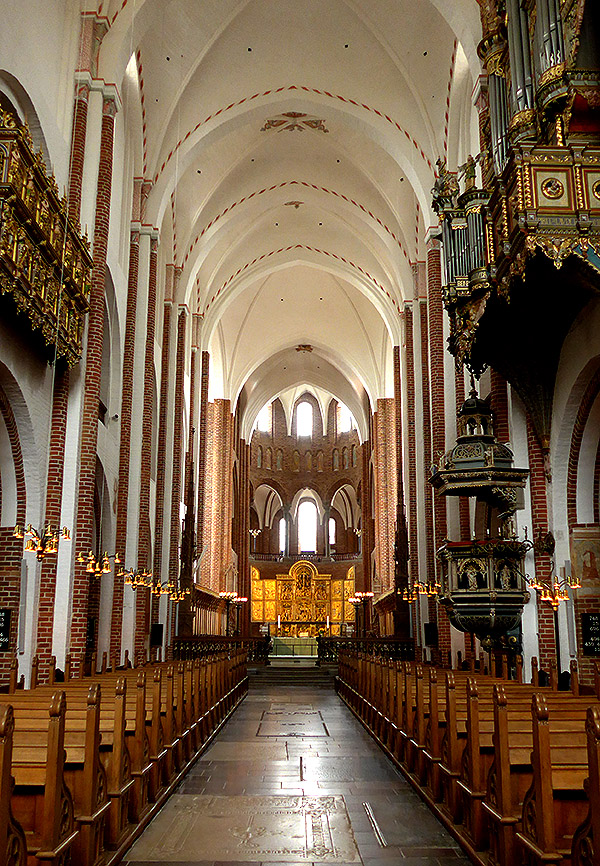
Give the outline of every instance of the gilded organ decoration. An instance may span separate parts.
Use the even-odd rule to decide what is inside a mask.
[[[19,315],[50,349],[49,356],[56,355],[73,367],[81,356],[85,316],[89,307],[88,299],[92,261],[87,240],[68,216],[66,200],[60,197],[54,176],[48,174],[41,153],[36,154],[28,128],[15,120],[10,111],[0,111],[0,295],[10,297]]]
[[[271,578],[262,578],[259,569],[253,566],[251,570],[251,613],[253,622],[281,623],[281,632],[290,635],[301,633],[317,634],[326,629],[329,618],[330,634],[339,634],[341,623],[354,622],[354,608],[347,600],[354,595],[355,568],[351,566],[345,577],[332,579],[331,575],[319,574],[314,564],[307,561],[300,561],[291,566],[289,573]]]

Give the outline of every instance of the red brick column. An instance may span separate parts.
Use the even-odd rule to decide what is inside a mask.
[[[374,540],[373,523],[373,516],[371,510],[371,456],[372,452],[371,439],[364,440],[361,450],[362,454],[362,475],[361,516],[361,540],[363,564],[363,591],[372,591],[371,580],[371,564]],[[355,622],[355,635],[357,633]]]
[[[69,386],[69,374],[67,370],[63,372],[55,371],[48,469],[45,517],[45,523],[59,526],[61,520],[64,462]],[[40,573],[40,581],[38,607],[37,642],[36,652],[39,658],[40,681],[44,681],[48,672],[52,651],[57,567],[57,556],[47,556],[42,562]]]
[[[163,316],[161,377],[160,386],[158,426],[156,492],[155,521],[155,537],[153,574],[158,581],[164,582],[162,573],[164,520],[166,488],[166,472],[167,456],[166,452],[168,397],[170,381],[170,356],[172,301],[168,298],[172,287],[173,267],[169,266],[167,270],[167,283],[166,292],[167,298],[164,303]],[[156,607],[158,608],[158,598]]]
[[[75,548],[76,557],[80,554],[85,557],[92,545],[94,517],[94,498],[100,381],[101,375],[104,319],[106,260],[109,228],[113,154],[114,120],[116,105],[114,99],[105,97],[103,107],[99,166],[97,185],[93,251],[93,270],[88,321],[82,427],[80,441],[78,497]],[[85,570],[85,565],[76,561],[73,584],[70,641],[71,651],[77,654],[85,651],[88,620],[88,597],[91,581]]]
[[[205,549],[201,564],[201,583],[216,592],[225,588],[225,575],[231,560],[231,510],[233,427],[229,400],[219,399],[209,404],[207,424],[207,448],[205,502],[204,507],[204,541]]]
[[[527,423],[527,439],[529,463],[533,538],[537,538],[540,532],[545,536],[549,529],[545,466],[545,457],[529,417]],[[540,667],[549,672],[550,662],[556,659],[556,644],[554,626],[554,616],[552,608],[548,603],[542,602],[538,595],[537,602],[539,658]],[[552,576],[552,562],[549,555],[536,553],[534,557],[536,581],[549,583]]]
[[[238,564],[239,576],[239,595],[248,598],[248,602],[242,605],[240,613],[240,629],[243,636],[248,636],[250,632],[250,594],[251,596],[249,553],[250,535],[249,536],[250,498],[249,465],[250,457],[250,447],[244,439],[240,439],[239,457],[241,469],[240,480],[240,548]]]
[[[209,384],[209,371],[210,357],[208,351],[202,351],[201,358],[201,370],[198,438],[198,479],[197,502],[197,552],[200,557],[204,546],[204,507],[207,449],[208,388]]]
[[[417,495],[416,428],[415,362],[414,351],[414,333],[413,310],[412,304],[406,303],[405,308],[405,338],[406,370],[407,412],[408,476],[408,514],[410,559],[409,564],[411,583],[417,582],[419,575],[418,523]],[[420,610],[418,602],[413,602],[411,606],[411,611],[413,634],[418,640],[420,636]]]
[[[378,399],[377,410],[374,420],[374,432],[375,500],[375,544],[377,575],[379,579],[381,592],[385,592],[394,586],[394,531],[397,494],[396,493],[396,451],[395,436],[396,430],[395,411],[395,401],[391,399]]]
[[[0,653],[0,686],[8,683],[11,661],[17,651],[18,624],[20,604],[21,584],[21,573],[24,541],[13,537],[14,527],[0,527],[0,548],[2,552],[0,559],[0,607],[11,610],[8,652]],[[0,386],[0,412],[7,430],[12,454],[17,490],[17,505],[16,522],[23,527],[26,522],[26,488],[23,458],[18,429],[12,408],[4,391]]]
[[[48,471],[46,489],[45,523],[59,526],[61,518],[61,513],[68,402],[70,378],[69,369],[61,370],[55,367],[51,429],[50,434]],[[76,84],[72,129],[69,184],[68,182],[68,214],[75,224],[79,224],[87,122],[89,91],[89,84]],[[40,681],[45,681],[52,653],[57,563],[57,557],[46,557],[42,563],[40,574],[36,652],[39,659]]]
[[[150,521],[150,489],[152,462],[152,453],[154,397],[154,354],[156,314],[158,240],[155,235],[150,241],[150,256],[148,286],[148,298],[145,349],[144,378],[144,390],[142,424],[143,433],[141,448],[140,509],[140,531],[138,545],[138,568],[152,568]]]
[[[493,412],[494,418],[495,435],[500,442],[504,444],[510,441],[508,396],[508,389],[506,381],[499,373],[492,369],[491,372],[491,407]]]
[[[427,257],[427,275],[430,377],[432,448],[432,461],[437,462],[440,454],[446,451],[445,424],[445,397],[443,316],[441,246],[439,241],[431,239],[428,244]],[[447,536],[447,522],[446,499],[441,496],[434,496],[434,547],[436,552]],[[439,644],[442,662],[446,664],[448,652],[451,648],[450,624],[444,608],[439,608],[437,613]],[[436,561],[436,572],[440,571],[440,564]]]
[[[115,548],[126,565],[129,485],[132,415],[133,385],[135,354],[137,301],[139,265],[140,235],[139,226],[140,180],[136,179],[134,183],[132,226],[130,234],[128,285],[124,340],[120,429],[119,474],[117,501],[116,528],[116,541]],[[120,659],[123,604],[123,581],[114,574],[111,628],[111,652],[117,654]]]
[[[428,471],[433,459],[432,454],[431,419],[429,357],[429,345],[427,307],[426,303],[419,303],[421,350],[422,420],[423,424],[422,430],[425,477],[423,481],[424,487],[424,504],[426,555],[426,580],[432,579],[436,573],[435,564],[434,520],[433,511],[433,489],[428,480]],[[437,604],[433,598],[428,597],[427,601],[428,613],[428,621],[437,623]]]
[[[186,308],[180,307],[177,323],[177,335],[176,354],[174,422],[173,427],[173,454],[171,484],[171,505],[169,555],[169,581],[177,585],[180,566],[180,538],[181,530],[180,505],[182,498],[182,468],[184,444],[183,416],[184,402],[184,384],[187,312]],[[172,646],[175,635],[176,614],[175,605],[171,605],[171,611],[169,635],[169,642]]]

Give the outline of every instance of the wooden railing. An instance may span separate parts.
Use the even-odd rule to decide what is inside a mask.
[[[580,696],[576,670],[572,670],[573,691],[558,691],[556,677],[548,687],[464,671],[439,671],[433,667],[347,652],[341,656],[335,688],[474,862],[483,866],[558,866],[600,866],[600,706],[595,695]]]
[[[403,660],[410,661],[415,659],[415,648],[414,641],[396,638],[324,637],[320,635],[317,640],[319,663],[336,663],[342,653],[361,653],[371,656],[379,656],[395,660]]]
[[[263,638],[247,637],[228,637],[220,635],[197,635],[199,636],[181,637],[176,637],[173,646],[173,652],[176,659],[185,660],[204,658],[222,650],[237,651],[241,650],[246,653],[248,662],[255,663],[266,663],[267,661],[271,642],[268,636]]]
[[[75,866],[107,866],[120,861],[125,851],[162,806],[195,759],[247,693],[246,655],[242,650],[221,652],[206,659],[152,664],[69,680],[59,687],[53,683],[0,696],[0,866],[34,866],[69,862]]]

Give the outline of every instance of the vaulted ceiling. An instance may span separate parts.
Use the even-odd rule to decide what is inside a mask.
[[[136,174],[153,180],[146,219],[160,228],[162,246],[182,272],[179,285],[182,299],[203,316],[202,343],[211,352],[211,397],[242,398],[248,431],[263,403],[285,390],[305,383],[330,392],[350,407],[365,434],[365,409],[393,393],[392,347],[401,343],[404,302],[414,297],[413,263],[424,260],[426,231],[436,221],[429,207],[436,158],[445,153],[451,166],[477,148],[477,125],[471,96],[480,69],[475,50],[479,31],[479,7],[473,0],[193,0],[109,0],[101,10],[111,23],[100,50],[98,75],[121,84]],[[296,352],[297,345],[311,345],[312,352]]]

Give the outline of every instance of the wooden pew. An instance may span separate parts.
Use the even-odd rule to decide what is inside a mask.
[[[577,829],[574,834],[571,852],[571,861],[574,866],[600,866],[600,707],[596,705],[588,708],[586,723],[586,728],[589,776],[585,783],[585,788],[589,801],[588,813],[585,820]]]
[[[27,845],[24,831],[13,815],[12,808],[12,795],[14,782],[11,773],[14,725],[14,717],[12,705],[0,705],[0,866],[25,866],[27,859]]]
[[[583,744],[584,738],[579,739],[571,731],[569,743],[557,743],[550,733],[548,705],[544,696],[538,693],[532,700],[533,742],[532,762],[533,768],[533,782],[524,799],[521,828],[517,833],[517,839],[524,850],[527,861],[533,864],[550,864],[569,863],[574,832],[585,818],[587,810],[587,800],[584,789],[584,782],[587,776],[587,748]]]
[[[13,742],[12,771],[15,781],[11,803],[14,815],[25,831],[29,858],[32,863],[52,863],[66,859],[79,834],[75,825],[73,799],[64,779],[64,744],[66,704],[64,691],[57,691],[52,697],[49,709],[49,719],[46,730],[41,737],[36,731],[31,735],[25,730],[22,737],[19,730],[19,719],[16,720]]]

